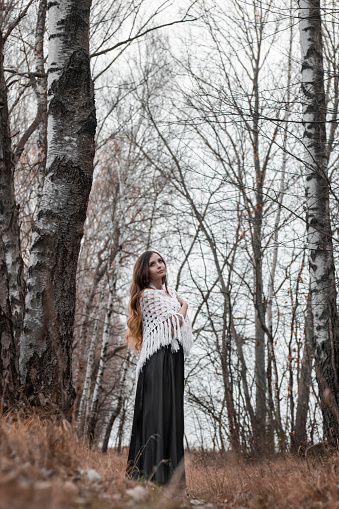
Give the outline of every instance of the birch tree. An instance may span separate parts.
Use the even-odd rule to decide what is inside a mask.
[[[71,361],[75,297],[75,283],[77,262],[93,172],[94,140],[96,125],[94,98],[89,59],[89,20],[91,1],[60,0],[48,4],[49,23],[48,86],[48,148],[45,179],[36,221],[33,228],[27,281],[26,308],[20,358],[20,374],[27,398],[37,404],[57,404],[60,409],[68,414],[73,403],[75,395],[73,386]]]
[[[5,260],[5,264],[8,277],[8,287],[13,327],[16,343],[18,343],[22,325],[24,302],[23,263],[21,254],[19,224],[19,212],[16,201],[14,185],[14,166],[15,154],[12,146],[11,137],[7,86],[4,71],[4,55],[5,45],[7,40],[15,26],[19,22],[18,18],[8,25],[5,36],[2,32],[4,27],[0,26],[0,99],[1,103],[0,120],[0,197],[0,233],[3,244]],[[24,145],[24,140],[21,139],[17,144]]]
[[[36,95],[38,108],[41,112],[41,117],[38,129],[38,137],[37,141],[38,151],[38,183],[39,187],[38,194],[40,200],[45,174],[47,150],[47,76],[45,72],[44,43],[46,23],[47,0],[40,0],[38,10],[35,34],[35,65],[36,79],[33,83],[33,87]]]
[[[16,367],[17,350],[14,338],[13,321],[11,312],[9,287],[11,283],[10,275],[15,277],[17,268],[15,262],[17,258],[21,259],[16,240],[16,235],[18,228],[18,217],[14,193],[12,156],[11,149],[11,143],[8,114],[7,91],[4,73],[3,58],[3,39],[2,30],[0,30],[0,100],[1,104],[0,115],[0,224],[1,231],[0,244],[0,359],[0,377],[1,405],[13,402],[17,388],[16,380],[17,376]]]
[[[7,86],[4,69],[4,51],[6,42],[14,29],[25,15],[32,2],[30,2],[22,12],[11,23],[8,18],[11,12],[11,6],[3,7],[0,13],[0,145],[0,283],[1,287],[0,304],[0,385],[2,404],[6,407],[15,400],[18,383],[18,346],[22,325],[24,305],[24,295],[23,262],[21,254],[19,223],[19,210],[15,196],[14,181],[14,175],[15,153],[12,146],[10,124]],[[20,147],[24,146],[29,137],[25,133],[18,143]],[[5,28],[6,34],[2,34]]]
[[[326,124],[326,110],[324,86],[322,28],[320,9],[320,0],[299,0],[300,35],[301,49],[302,101],[303,101],[302,118],[304,130],[303,140],[304,148],[306,205],[307,211],[307,233],[309,256],[310,292],[315,350],[314,354],[322,408],[324,436],[329,443],[336,446],[339,438],[339,425],[332,407],[339,402],[338,362],[339,356],[339,333],[336,297],[335,274],[329,204],[329,185],[327,165]],[[332,392],[333,397],[329,398],[324,397],[328,389]]]

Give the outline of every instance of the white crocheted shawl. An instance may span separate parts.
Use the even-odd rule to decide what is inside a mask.
[[[174,289],[168,287],[169,295],[164,287],[160,290],[156,289],[152,284],[152,288],[144,290],[140,297],[140,307],[142,314],[142,345],[139,358],[136,369],[136,382],[137,382],[139,374],[147,360],[159,349],[163,346],[170,345],[173,353],[180,349],[179,343],[182,345],[185,357],[188,355],[193,344],[192,330],[190,321],[187,315],[185,317],[179,312],[181,305],[177,298],[177,295]]]

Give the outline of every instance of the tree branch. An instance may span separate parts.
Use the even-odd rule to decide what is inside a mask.
[[[125,44],[127,44],[136,40],[151,32],[159,29],[162,28],[175,25],[181,23],[189,22],[191,21],[195,21],[199,18],[194,18],[190,19],[183,19],[164,24],[160,25],[150,28],[139,34],[133,37],[131,37],[125,40],[118,43],[111,47],[104,50],[93,53],[90,56],[91,58],[105,54]]]
[[[4,45],[6,41],[9,36],[14,29],[20,22],[25,16],[29,8],[32,4],[34,1],[35,0],[30,0],[26,7],[23,10],[16,19],[12,21],[9,25],[7,30],[3,37],[3,43]]]
[[[23,151],[27,142],[30,137],[34,132],[38,126],[40,122],[42,116],[44,112],[43,111],[38,109],[37,115],[31,124],[22,136],[17,145],[15,151],[13,155],[13,163],[15,167],[17,163],[20,158]]]

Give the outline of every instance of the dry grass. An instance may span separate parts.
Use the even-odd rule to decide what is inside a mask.
[[[82,508],[99,509],[135,507],[153,509],[170,509],[193,506],[190,500],[197,499],[212,507],[264,509],[281,508],[339,508],[339,461],[337,456],[310,460],[287,457],[259,463],[249,463],[230,456],[223,457],[217,454],[204,455],[196,453],[186,456],[186,476],[188,497],[179,493],[175,484],[162,490],[150,484],[141,485],[125,479],[126,451],[120,455],[113,451],[103,455],[78,439],[72,427],[65,420],[58,423],[36,417],[29,419],[12,420],[8,418],[0,420],[0,509],[65,509]],[[102,476],[102,482],[91,481],[87,474],[87,469],[94,469]]]
[[[217,505],[224,501],[224,507],[231,508],[271,509],[276,508],[323,508],[330,509],[339,508],[339,459],[338,455],[308,459],[297,458],[290,455],[257,463],[251,463],[230,457],[212,456],[196,455],[187,469],[187,483],[191,496],[209,501]]]

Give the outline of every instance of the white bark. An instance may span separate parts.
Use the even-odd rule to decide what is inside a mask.
[[[45,175],[47,148],[47,75],[45,71],[44,54],[44,41],[46,22],[47,0],[40,0],[39,4],[37,21],[35,35],[35,71],[37,75],[34,88],[37,100],[38,110],[42,112],[40,122],[38,128],[38,138],[37,142],[38,154],[38,178],[39,182],[38,199],[40,203]]]
[[[13,331],[16,343],[18,342],[22,326],[24,307],[23,261],[21,256],[19,224],[18,219],[19,211],[16,203],[14,187],[14,171],[12,146],[11,141],[6,82],[4,74],[3,60],[4,56],[4,47],[2,34],[0,31],[0,101],[1,105],[0,110],[0,235],[3,246],[3,259],[5,263],[7,284],[8,284],[9,299],[11,315],[11,319],[13,323]]]
[[[0,237],[0,408],[7,410],[15,401],[17,396],[18,382],[17,350],[14,338],[13,329],[13,322],[11,312],[9,297],[8,276],[4,253],[4,245]]]
[[[7,409],[14,402],[17,395],[18,381],[18,368],[17,364],[18,350],[18,340],[22,325],[23,311],[23,279],[22,272],[23,266],[20,248],[20,240],[18,218],[18,209],[16,205],[14,190],[14,178],[13,157],[10,132],[6,82],[4,74],[3,59],[4,44],[1,29],[0,31],[0,166],[0,405]]]
[[[304,138],[305,182],[307,213],[307,234],[309,254],[310,289],[314,330],[315,354],[315,362],[317,367],[324,422],[324,434],[328,441],[336,444],[339,434],[339,427],[333,413],[324,403],[323,396],[325,389],[329,388],[333,393],[338,404],[339,398],[338,369],[339,365],[339,342],[334,263],[329,208],[329,188],[328,184],[326,134],[325,124],[326,120],[326,110],[324,88],[322,33],[320,10],[320,0],[299,0],[300,34],[302,66],[302,81]]]

